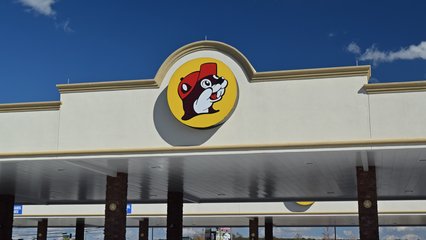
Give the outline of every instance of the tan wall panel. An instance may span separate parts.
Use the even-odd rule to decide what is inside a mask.
[[[372,137],[381,139],[384,138],[397,138],[401,139],[420,138],[426,138],[426,92],[406,92],[404,93],[387,93],[370,95],[371,115],[372,133]]]
[[[59,111],[37,111],[33,112],[20,112],[0,113],[0,152],[20,152],[43,151],[52,151],[57,150],[59,121]]]

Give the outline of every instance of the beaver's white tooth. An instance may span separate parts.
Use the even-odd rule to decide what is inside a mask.
[[[223,94],[224,93],[224,89],[220,89],[217,94],[218,97],[221,97]]]
[[[228,83],[227,80],[224,80],[224,81],[221,85],[222,88],[225,88],[226,87]]]
[[[213,75],[213,78],[218,79],[219,79],[217,75]]]
[[[220,90],[221,89],[221,85],[219,84],[215,84],[215,86],[214,84],[212,88],[214,93],[215,92],[216,92]]]

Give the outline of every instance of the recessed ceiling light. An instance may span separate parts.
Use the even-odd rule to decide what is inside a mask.
[[[154,194],[152,194],[148,196],[152,197],[156,197],[158,196]]]
[[[415,191],[411,190],[405,190],[405,193],[413,193]]]
[[[313,165],[313,162],[307,162],[306,165]]]
[[[219,193],[216,195],[221,196],[225,196],[227,195],[223,193]]]
[[[57,169],[58,173],[59,172],[65,171],[65,169],[61,168]]]
[[[157,165],[158,166],[153,166],[150,168],[154,169],[158,169],[163,168],[161,166]]]
[[[426,159],[421,159],[418,161],[422,162],[426,162]]]
[[[336,193],[332,191],[328,191],[330,192],[327,192],[327,194],[334,194]]]

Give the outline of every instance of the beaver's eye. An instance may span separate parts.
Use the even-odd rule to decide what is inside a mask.
[[[211,81],[208,79],[203,79],[201,82],[201,86],[205,89],[211,87],[212,85]]]
[[[187,92],[189,90],[187,84],[182,84],[181,88],[182,87],[183,92]]]

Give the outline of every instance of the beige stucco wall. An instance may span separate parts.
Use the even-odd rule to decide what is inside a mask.
[[[372,137],[381,139],[392,138],[410,139],[411,138],[426,138],[426,92],[405,92],[403,93],[388,93],[374,94],[370,95],[371,118],[372,132]]]
[[[56,150],[58,146],[59,111],[37,111],[33,112],[18,112],[0,113],[0,152],[20,152],[43,151],[47,151]]]
[[[199,50],[186,55],[179,59],[166,71],[165,76],[159,88],[134,89],[111,91],[67,92],[60,95],[62,104],[59,111],[0,112],[0,153],[21,152],[84,150],[104,150],[158,148],[174,146],[222,146],[279,144],[352,141],[375,139],[405,139],[426,137],[425,114],[420,110],[426,107],[425,92],[366,94],[362,87],[369,81],[367,76],[334,77],[297,80],[276,80],[263,82],[250,82],[248,78],[250,74],[244,71],[241,64],[225,53],[211,50]],[[201,57],[209,57],[219,59],[230,67],[237,79],[239,86],[239,99],[234,111],[227,121],[220,126],[203,130],[190,128],[178,122],[171,114],[167,105],[166,92],[169,79],[176,69],[189,60]]]
[[[151,148],[186,145],[193,146],[206,146],[252,144],[278,144],[294,142],[335,141],[369,139],[368,95],[358,92],[367,81],[367,77],[344,77],[324,79],[294,80],[250,83],[240,65],[225,54],[211,51],[200,51],[185,56],[169,69],[160,89],[148,89],[78,93],[66,93],[61,95],[62,102],[59,146],[60,150],[135,148]],[[233,70],[239,85],[239,97],[238,104],[228,121],[221,126],[206,130],[193,129],[185,126],[174,119],[169,111],[166,100],[166,89],[169,79],[175,70],[186,61],[200,57],[214,57],[226,63]]]

